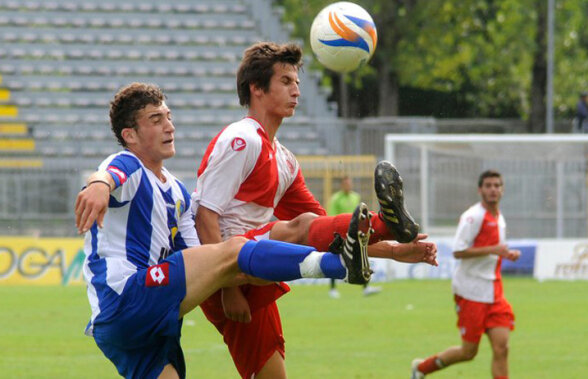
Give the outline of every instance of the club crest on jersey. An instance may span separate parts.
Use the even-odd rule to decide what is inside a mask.
[[[239,137],[236,137],[232,140],[231,145],[232,149],[235,151],[240,151],[246,148],[246,144],[245,140]]]
[[[179,200],[177,200],[175,206],[175,214],[174,212],[175,220],[175,225],[171,227],[171,239],[172,245],[176,245],[174,243],[176,235],[177,235],[178,229],[177,223],[180,219],[185,210],[185,205],[183,201]]]
[[[166,262],[161,264],[149,267],[147,271],[145,282],[146,287],[152,287],[165,286],[169,284],[169,263]]]

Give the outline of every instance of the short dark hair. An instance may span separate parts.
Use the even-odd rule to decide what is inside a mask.
[[[502,185],[502,175],[496,170],[490,169],[483,172],[482,173],[479,177],[478,182],[478,187],[481,188],[485,179],[488,178],[496,177],[500,179]]]
[[[157,106],[161,105],[165,99],[165,96],[160,88],[153,84],[134,82],[122,88],[115,94],[114,98],[110,103],[110,116],[111,128],[120,145],[126,148],[126,143],[122,136],[122,130],[126,128],[137,128],[136,119],[137,112],[144,108],[150,104]]]
[[[237,89],[239,100],[241,106],[249,106],[251,100],[250,83],[268,92],[270,80],[274,73],[273,69],[274,63],[282,63],[292,65],[298,69],[302,68],[302,49],[297,45],[292,43],[280,44],[269,42],[259,42],[246,49],[237,73]]]

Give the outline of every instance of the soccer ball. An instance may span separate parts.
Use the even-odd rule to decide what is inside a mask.
[[[377,42],[377,32],[376,27],[369,13],[358,5],[350,2],[338,2],[329,5],[320,11],[313,21],[310,32],[310,39],[311,47],[319,62],[331,70],[342,73],[350,72],[357,69],[368,62],[375,50]]]

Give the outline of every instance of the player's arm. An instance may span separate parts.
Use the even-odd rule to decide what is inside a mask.
[[[86,186],[78,195],[76,199],[75,206],[76,226],[80,234],[89,230],[96,221],[99,227],[103,227],[104,216],[108,207],[109,198],[110,192],[117,186],[111,174],[105,171],[98,171],[89,176],[86,182]]]
[[[224,312],[226,317],[234,321],[243,322],[251,322],[251,312],[248,302],[239,287],[234,287],[226,287],[221,289],[221,296]],[[222,238],[219,223],[219,214],[201,204],[198,208],[195,219],[195,224],[198,236],[202,244],[222,243]]]
[[[464,259],[473,258],[490,255],[492,254],[497,255],[503,255],[500,253],[507,249],[506,245],[493,245],[491,246],[471,247],[469,248],[453,252],[454,257],[458,259]]]
[[[198,236],[202,244],[213,244],[222,242],[222,238],[219,225],[219,214],[201,205],[198,208],[195,218],[195,224]]]
[[[429,236],[425,234],[419,234],[413,242],[401,244],[394,241],[382,241],[368,246],[368,254],[370,257],[379,258],[393,259],[400,262],[409,263],[418,263],[423,262],[434,266],[438,266],[437,257],[437,247],[435,243],[427,241],[422,241]]]
[[[472,247],[459,251],[455,251],[453,254],[455,258],[460,259],[465,259],[472,258],[489,255],[496,255],[501,256],[507,259],[514,261],[518,259],[520,255],[520,250],[510,250],[506,244],[497,244],[497,245],[477,247]]]

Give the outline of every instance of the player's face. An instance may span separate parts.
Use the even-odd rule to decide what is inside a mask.
[[[494,205],[498,204],[502,196],[503,192],[503,186],[501,178],[497,177],[490,177],[484,179],[480,188],[479,186],[479,193],[481,197],[483,202],[490,205]]]
[[[137,155],[145,162],[149,163],[160,164],[165,159],[173,157],[175,153],[174,138],[174,134],[175,128],[172,122],[171,112],[165,102],[158,106],[150,104],[145,107],[138,112],[136,117],[137,129],[129,129],[130,137],[129,149]]]
[[[289,64],[277,63],[273,65],[274,74],[270,81],[269,90],[261,95],[261,100],[266,110],[271,113],[280,118],[290,117],[294,115],[298,103],[298,99],[300,95],[299,84],[298,71],[296,67]]]

